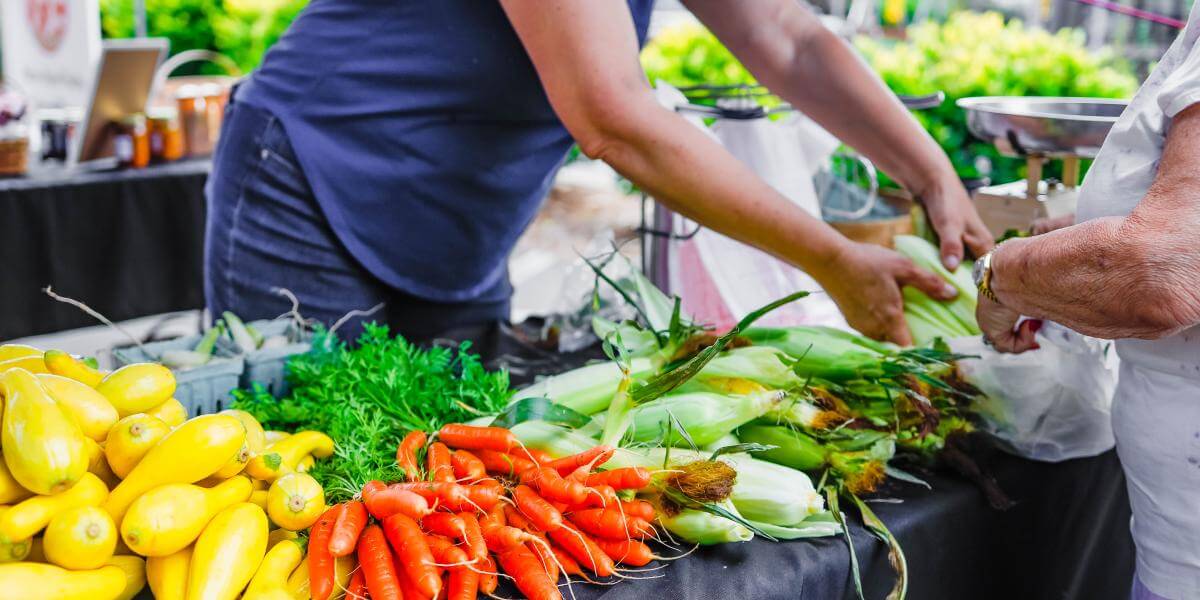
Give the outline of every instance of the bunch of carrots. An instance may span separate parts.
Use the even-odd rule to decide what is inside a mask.
[[[621,497],[651,484],[650,472],[639,467],[598,470],[614,453],[613,447],[599,446],[559,460],[523,446],[508,429],[451,424],[440,428],[431,444],[423,431],[412,431],[399,443],[396,458],[408,481],[390,483],[371,481],[363,486],[360,498],[330,507],[311,528],[308,547],[311,598],[325,600],[334,593],[334,558],[355,553],[359,564],[347,587],[346,599],[399,600],[435,599],[466,600],[495,593],[501,577],[507,577],[530,600],[561,599],[558,580],[621,577],[617,564],[639,568],[658,558],[644,541],[655,536],[656,509],[649,502]]]

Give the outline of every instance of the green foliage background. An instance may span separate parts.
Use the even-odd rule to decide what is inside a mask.
[[[918,112],[917,118],[951,158],[960,176],[969,178],[981,176],[979,166],[990,165],[992,181],[1003,182],[1021,178],[1022,160],[1000,157],[994,148],[969,136],[963,112],[954,104],[958,98],[984,95],[1130,97],[1139,83],[1128,65],[1109,52],[1092,52],[1085,48],[1083,32],[1067,29],[1054,33],[1026,28],[1019,20],[1006,21],[999,13],[957,12],[942,23],[929,21],[909,28],[906,42],[860,37],[854,44],[892,90],[902,95],[921,95],[943,90],[948,100],[938,109]],[[661,79],[675,86],[754,83],[754,79],[709,31],[698,25],[686,25],[660,33],[642,53],[642,63],[651,81]]]
[[[245,73],[258,65],[267,49],[279,38],[299,12],[307,5],[308,0],[146,0],[148,35],[170,38],[172,54],[191,49],[205,49],[217,51],[233,59]],[[116,38],[132,37],[134,33],[133,0],[100,0],[102,30],[105,37]]]

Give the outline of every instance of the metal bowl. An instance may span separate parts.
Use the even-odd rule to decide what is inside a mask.
[[[1128,104],[1127,100],[1057,97],[997,97],[960,98],[956,104],[966,111],[968,129],[975,136],[994,145],[1004,154],[1016,156],[1041,155],[1051,157],[1095,157],[1109,131]]]

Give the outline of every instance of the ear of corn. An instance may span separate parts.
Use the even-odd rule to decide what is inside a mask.
[[[747,528],[731,520],[695,509],[685,509],[671,516],[663,510],[659,512],[659,521],[673,534],[690,542],[705,545],[748,541],[753,538],[753,533]]]
[[[759,418],[782,403],[785,393],[777,391],[763,391],[749,394],[729,395],[701,392],[677,394],[663,397],[634,408],[631,413],[633,418],[628,435],[634,442],[651,442],[660,441],[665,445],[687,445],[687,439],[677,430],[682,429],[696,446],[707,445],[728,434],[739,426]],[[671,437],[666,437],[668,428],[672,430]]]
[[[607,409],[619,386],[622,376],[620,368],[615,363],[607,362],[589,365],[551,377],[543,379],[517,392],[510,401],[516,401],[526,398],[543,397],[584,414],[596,414]],[[654,372],[654,367],[651,361],[645,358],[636,358],[630,361],[630,374],[633,379],[648,376]]]
[[[834,381],[843,381],[884,376],[883,364],[889,356],[876,348],[873,342],[860,341],[844,332],[825,327],[791,327],[787,328],[751,328],[742,335],[757,345],[776,348],[793,360],[792,371],[801,378],[813,377]]]
[[[937,248],[922,238],[904,235],[895,237],[894,242],[896,250],[910,259],[919,267],[934,272],[956,288],[958,295],[949,302],[934,301],[922,292],[907,286],[903,291],[906,320],[917,346],[929,344],[936,337],[950,338],[979,335],[980,331],[975,319],[977,292],[971,276],[972,263],[968,260],[952,273],[944,267]]]
[[[730,350],[719,355],[707,364],[696,377],[700,382],[716,380],[748,380],[773,389],[786,389],[802,385],[805,381],[795,373],[788,363],[788,357],[784,352],[776,348],[767,346],[749,346]]]

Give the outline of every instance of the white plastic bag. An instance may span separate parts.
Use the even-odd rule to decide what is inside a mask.
[[[765,316],[759,324],[771,326],[818,324],[848,328],[836,305],[810,275],[762,251],[705,228],[689,238],[674,244],[670,257],[671,290],[682,297],[684,310],[701,321],[721,329],[730,327],[748,313],[779,298],[800,290],[814,292],[811,297],[780,308]],[[838,141],[802,114],[796,113],[779,120],[756,119],[718,121],[709,129],[696,114],[681,112],[684,117],[725,147],[783,195],[814,216],[820,219],[820,206],[811,175],[838,146]],[[661,104],[672,109],[688,102],[683,94],[665,83],[658,82],[655,95]],[[673,232],[682,235],[698,230],[695,223],[677,215]]]
[[[977,355],[982,358],[959,361],[960,369],[966,380],[986,394],[987,398],[977,403],[976,409],[984,417],[986,429],[997,437],[1006,450],[1029,459],[1052,462],[1097,455],[1112,448],[1114,444],[1110,413],[1117,380],[1118,360],[1111,342],[1090,338],[1048,321],[1036,336],[1041,349],[1018,354],[1001,354],[984,345],[981,337],[963,338],[950,341],[951,348],[958,353]]]

